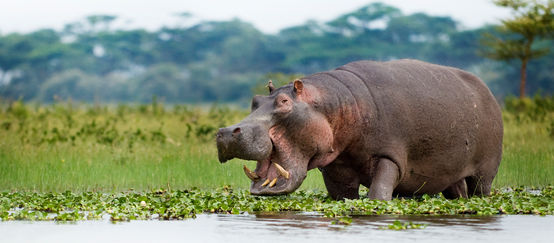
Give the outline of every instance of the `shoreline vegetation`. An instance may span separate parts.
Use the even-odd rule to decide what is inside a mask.
[[[25,219],[30,220],[70,220],[97,219],[109,214],[110,220],[155,219],[176,219],[192,217],[200,213],[226,213],[300,211],[317,212],[330,217],[341,217],[346,215],[401,214],[459,214],[482,215],[507,214],[554,214],[554,194],[552,176],[554,172],[554,97],[536,97],[523,99],[506,98],[503,109],[504,129],[503,159],[493,185],[494,193],[489,197],[447,200],[440,196],[427,196],[411,199],[395,199],[390,202],[372,201],[364,197],[365,188],[361,189],[363,199],[334,202],[329,199],[319,171],[312,170],[299,190],[292,195],[275,197],[255,197],[248,194],[249,179],[242,172],[243,163],[253,168],[256,162],[233,160],[221,165],[217,160],[217,151],[213,140],[216,129],[238,122],[248,114],[247,110],[216,105],[208,107],[177,105],[169,106],[156,102],[139,105],[79,105],[69,102],[40,105],[25,104],[20,101],[0,102],[0,215],[1,220]]]
[[[474,197],[467,199],[445,199],[442,195],[432,196],[426,195],[412,199],[396,198],[390,201],[371,200],[366,197],[356,200],[335,201],[329,198],[326,192],[318,191],[298,191],[286,196],[263,197],[250,195],[248,191],[243,189],[235,190],[229,187],[225,187],[213,190],[201,190],[197,189],[170,191],[161,189],[149,192],[104,193],[96,192],[87,192],[75,193],[68,191],[62,193],[8,192],[0,193],[0,221],[19,220],[57,221],[96,220],[108,219],[112,221],[147,220],[180,220],[190,218],[195,218],[197,214],[209,213],[228,214],[237,214],[314,212],[324,217],[339,219],[334,223],[349,224],[352,216],[377,215],[453,215],[483,216],[523,214],[538,215],[554,215],[554,188],[550,186],[542,189],[508,188],[501,191],[495,190],[488,197]]]

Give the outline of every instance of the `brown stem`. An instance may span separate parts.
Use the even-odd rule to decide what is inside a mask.
[[[528,61],[531,57],[531,48],[534,40],[534,36],[529,36],[527,37],[527,41],[525,44],[524,55],[522,59],[521,58],[522,63],[521,68],[520,92],[520,99],[523,99],[525,96],[526,74],[526,69]]]
[[[526,68],[528,60],[527,59],[523,59],[522,61],[521,70],[520,90],[520,99],[524,98],[525,96],[526,75]]]

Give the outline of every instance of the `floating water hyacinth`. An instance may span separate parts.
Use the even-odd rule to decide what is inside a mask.
[[[335,223],[347,225],[352,222],[350,216],[361,215],[479,215],[522,214],[554,215],[554,187],[549,186],[539,190],[532,190],[520,188],[493,192],[491,196],[449,200],[441,196],[426,196],[410,199],[398,198],[388,201],[370,200],[366,198],[355,200],[334,201],[329,198],[326,193],[314,191],[299,191],[287,196],[263,197],[253,196],[246,190],[238,190],[226,187],[215,190],[202,190],[198,189],[173,191],[159,190],[148,192],[107,193],[91,192],[74,193],[69,191],[62,193],[12,192],[0,192],[0,217],[3,221],[10,220],[45,220],[66,221],[102,219],[108,217],[113,221],[146,220],[156,219],[165,220],[195,218],[197,214],[211,213],[226,214],[285,212],[315,212],[327,217],[336,218]],[[415,228],[416,225],[409,225],[405,227]]]

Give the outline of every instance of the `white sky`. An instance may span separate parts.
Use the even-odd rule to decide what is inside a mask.
[[[177,23],[177,18],[173,14],[181,12],[191,12],[196,19],[207,20],[228,20],[236,17],[253,24],[264,33],[276,33],[283,28],[304,23],[307,19],[314,19],[318,21],[327,21],[365,5],[377,1],[371,0],[340,0],[336,1],[318,0],[211,0],[157,0],[153,1],[137,0],[0,0],[0,34],[5,34],[13,32],[28,32],[47,27],[51,28],[60,29],[67,23],[78,21],[89,15],[96,14],[108,14],[120,16],[116,26],[127,28],[143,27],[153,31],[163,25],[174,27]],[[431,15],[450,16],[461,23],[464,28],[473,28],[481,26],[487,23],[499,23],[499,19],[509,17],[510,11],[493,5],[490,0],[466,0],[462,1],[444,0],[382,0],[381,2],[397,7],[404,13],[424,12]]]

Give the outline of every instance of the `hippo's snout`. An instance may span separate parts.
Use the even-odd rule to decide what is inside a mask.
[[[217,134],[217,138],[220,139],[220,138],[223,139],[229,138],[234,136],[238,136],[241,132],[241,131],[240,127],[236,127],[230,126],[232,127],[220,128]]]
[[[272,144],[267,131],[266,131],[258,124],[240,123],[235,125],[223,128],[220,128],[216,136],[219,162],[223,163],[233,158],[238,158],[248,160],[261,160],[269,157],[272,149]]]
[[[230,159],[234,158],[232,151],[237,145],[238,140],[241,133],[241,128],[232,126],[230,127],[220,128],[216,136],[218,152],[219,162],[223,163]]]

